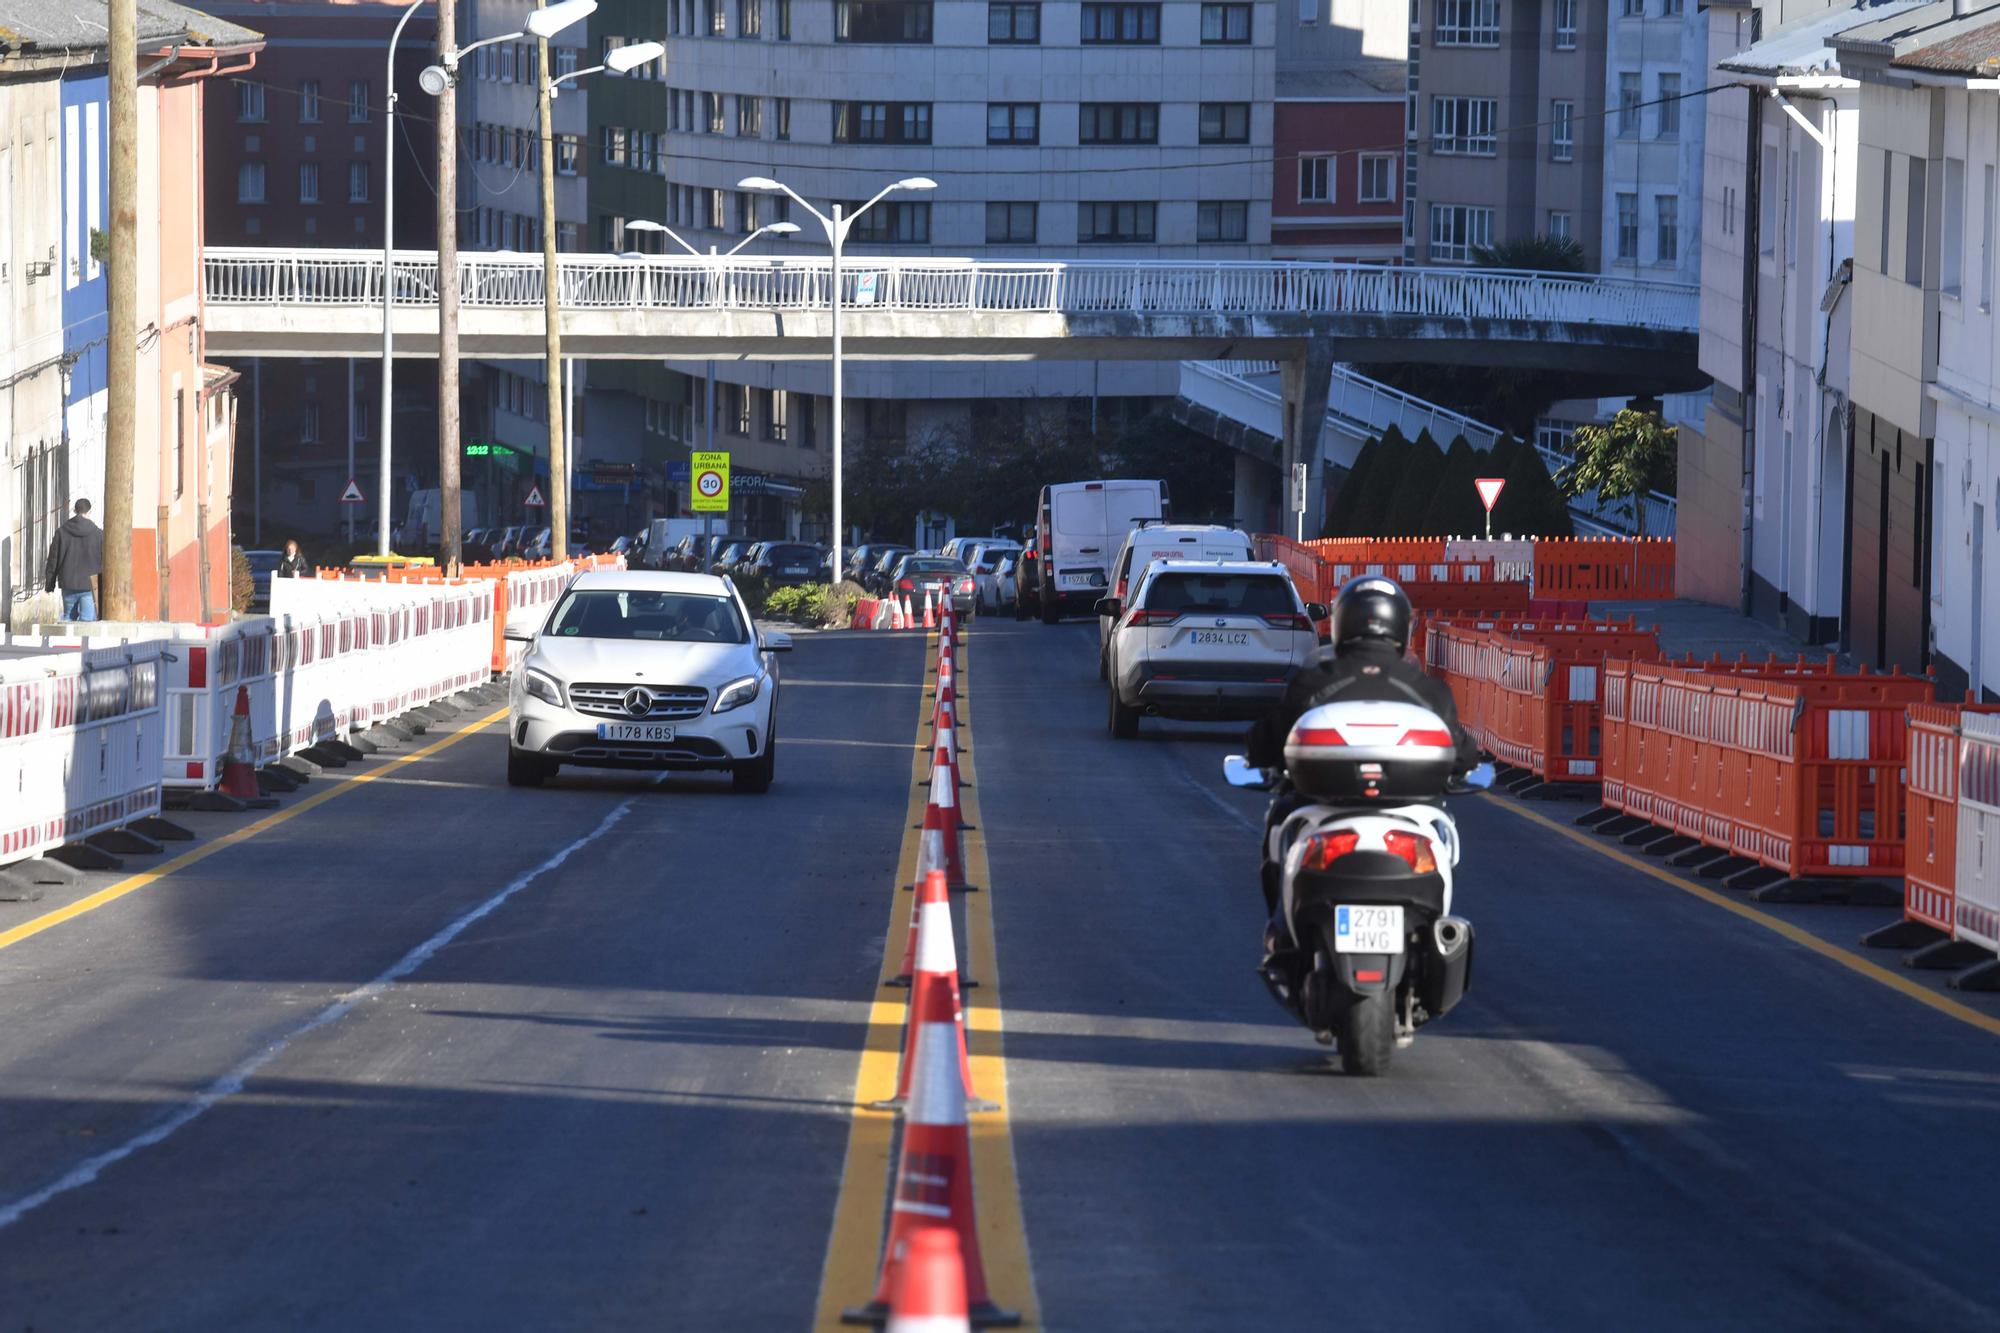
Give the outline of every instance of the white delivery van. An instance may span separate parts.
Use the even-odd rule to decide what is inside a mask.
[[[397,545],[406,553],[415,554],[429,550],[441,540],[440,490],[436,488],[416,490],[410,494],[405,523],[393,536]],[[469,490],[461,490],[461,534],[479,525],[477,496]]]
[[[1109,596],[1123,600],[1136,587],[1151,563],[1162,560],[1186,560],[1212,563],[1225,561],[1244,562],[1252,560],[1251,540],[1245,532],[1222,525],[1151,523],[1136,528],[1126,537],[1114,561]],[[1107,666],[1108,646],[1117,617],[1099,616],[1101,669]]]
[[[702,533],[705,521],[700,518],[654,518],[648,524],[648,534],[641,566],[651,570],[664,570],[667,556],[684,537]],[[726,516],[719,516],[714,525],[726,529]]]
[[[1162,522],[1171,518],[1167,484],[1158,480],[1103,480],[1044,486],[1038,508],[1036,543],[1043,623],[1054,624],[1066,613],[1089,608],[1109,591],[1112,563],[1127,534],[1146,521]]]

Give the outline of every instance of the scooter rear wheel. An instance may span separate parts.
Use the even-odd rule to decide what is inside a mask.
[[[1376,1076],[1386,1072],[1395,1048],[1395,1020],[1392,994],[1380,993],[1356,998],[1341,1014],[1337,1036],[1343,1071],[1351,1075]]]

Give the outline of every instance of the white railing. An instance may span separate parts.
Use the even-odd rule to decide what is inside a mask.
[[[1033,263],[857,256],[843,264],[843,300],[851,306],[896,311],[1035,312],[1061,314],[1360,315],[1607,325],[1689,333],[1697,327],[1698,290],[1687,285],[1529,272],[1273,262],[1088,261]],[[820,310],[828,304],[830,264],[825,258],[709,258],[653,256],[566,255],[559,258],[560,302],[566,309],[720,309],[779,312]],[[372,250],[211,248],[204,253],[205,298],[213,305],[369,306],[382,301],[384,261]],[[479,252],[460,255],[459,300],[467,307],[533,307],[544,301],[540,256]],[[405,251],[396,257],[394,281],[398,304],[434,305],[438,286],[435,254]]]
[[[1329,392],[1328,411],[1366,425],[1379,435],[1391,424],[1411,440],[1427,429],[1441,447],[1447,447],[1462,434],[1475,449],[1490,449],[1500,436],[1499,429],[1341,366],[1336,366]]]

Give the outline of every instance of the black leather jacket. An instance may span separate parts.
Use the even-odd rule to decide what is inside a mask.
[[[1458,746],[1458,774],[1469,772],[1481,761],[1479,748],[1460,723],[1452,693],[1444,682],[1423,672],[1388,644],[1362,640],[1338,651],[1323,647],[1291,683],[1274,711],[1252,725],[1246,739],[1248,762],[1259,767],[1282,768],[1285,739],[1300,716],[1312,708],[1338,700],[1411,702],[1430,710],[1448,724]]]

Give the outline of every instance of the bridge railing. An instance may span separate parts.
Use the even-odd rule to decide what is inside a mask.
[[[1394,268],[1372,265],[1277,262],[1078,261],[1039,263],[859,256],[843,263],[843,303],[893,311],[1042,312],[1057,314],[1338,314],[1612,325],[1685,332],[1697,327],[1698,293],[1692,286],[1570,275],[1479,269]],[[830,268],[827,258],[710,258],[654,256],[566,255],[559,259],[560,300],[565,309],[717,309],[808,312],[828,305]],[[205,251],[205,297],[218,305],[367,306],[383,300],[382,256],[373,250],[214,248]],[[532,307],[544,300],[540,256],[475,251],[460,256],[459,299],[468,307]],[[439,284],[434,253],[400,252],[394,266],[395,299],[409,305],[434,305]]]

